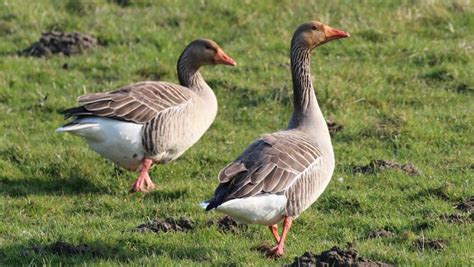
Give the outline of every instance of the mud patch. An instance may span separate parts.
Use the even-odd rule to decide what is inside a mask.
[[[367,267],[378,266],[388,267],[389,266],[395,266],[390,264],[382,262],[368,260],[358,255],[358,251],[349,246],[348,250],[344,250],[334,245],[330,250],[324,251],[318,255],[308,251],[299,257],[295,257],[294,263],[285,266],[295,267],[308,266],[322,266],[326,267],[333,266],[337,267],[340,266],[363,266]]]
[[[68,33],[55,31],[49,32],[44,32],[39,40],[31,45],[30,47],[24,50],[19,53],[20,55],[29,56],[34,56],[38,57],[47,56],[54,54],[63,54],[68,56],[76,54],[81,54],[86,50],[95,47],[97,44],[97,39],[89,35],[77,32],[72,32]]]
[[[433,221],[425,220],[427,221],[418,221],[413,224],[412,229],[413,230],[417,232],[425,231],[434,228],[435,224]]]
[[[30,257],[36,254],[40,254],[44,252],[44,251],[43,247],[35,245],[24,249],[20,252],[20,255],[23,257]]]
[[[422,250],[427,249],[438,250],[442,250],[444,249],[446,245],[446,241],[439,239],[434,240],[430,239],[425,239],[421,238],[423,239],[418,239],[413,242],[413,246],[415,249]]]
[[[371,239],[374,238],[384,238],[391,237],[395,235],[394,233],[383,229],[377,229],[379,230],[374,230],[370,231],[367,235],[367,238]]]
[[[329,120],[326,120],[327,125],[331,136],[335,136],[336,134],[337,133],[343,129],[345,127],[342,125],[337,123],[337,122]]]
[[[442,220],[447,222],[451,224],[462,224],[468,221],[464,219],[462,215],[458,214],[454,213],[456,214],[444,214],[439,217]]]
[[[466,198],[464,201],[460,202],[455,205],[455,208],[462,211],[472,213],[474,208],[474,196],[473,196]]]
[[[454,80],[454,77],[447,69],[441,68],[437,69],[431,70],[430,71],[426,73],[421,76],[426,82],[430,84],[435,83],[448,82]]]
[[[46,252],[51,253],[70,256],[83,254],[90,253],[92,250],[88,245],[84,244],[75,245],[67,242],[61,241],[57,241],[45,247],[35,245],[25,249],[21,253],[22,256],[27,257],[31,256],[35,254],[41,254]]]
[[[266,253],[272,249],[272,246],[265,244],[260,244],[260,245],[252,247],[251,250],[255,251],[260,252],[260,253],[265,255]]]
[[[61,241],[58,241],[50,245],[48,249],[53,253],[65,255],[72,255],[83,254],[87,253],[91,251],[91,249],[88,245],[84,244],[74,245],[70,243]]]
[[[460,83],[454,87],[454,91],[458,93],[465,94],[469,93],[470,94],[474,93],[474,88],[471,86],[465,83]]]
[[[365,173],[376,173],[376,172],[385,170],[390,169],[399,170],[403,171],[409,175],[412,176],[417,176],[421,174],[421,173],[416,166],[411,163],[401,164],[394,161],[386,160],[372,160],[368,165],[362,166],[355,166],[353,169],[354,172]]]
[[[190,231],[194,229],[194,223],[188,218],[182,217],[178,219],[174,218],[169,218],[163,219],[159,218],[144,224],[142,224],[133,229],[134,231],[141,232],[147,232],[149,231],[157,233],[162,232],[185,232]]]
[[[239,223],[235,221],[235,220],[228,216],[225,216],[221,218],[216,220],[211,220],[206,223],[208,227],[209,226],[216,225],[217,229],[221,232],[226,233],[237,233],[241,231],[244,231],[248,229],[248,225]]]

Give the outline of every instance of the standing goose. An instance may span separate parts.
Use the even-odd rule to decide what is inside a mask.
[[[177,69],[180,85],[158,81],[146,81],[129,85],[110,92],[89,94],[81,96],[77,100],[81,106],[68,109],[63,112],[66,118],[75,117],[75,119],[55,131],[60,132],[67,132],[83,137],[92,149],[104,157],[124,168],[133,171],[139,171],[139,175],[129,191],[133,192],[153,190],[154,185],[147,173],[153,164],[164,164],[177,158],[196,142],[203,135],[213,122],[217,112],[217,100],[212,90],[204,80],[199,71],[200,66],[220,64],[235,66],[235,61],[227,55],[213,40],[199,39],[192,42],[184,49],[177,63]]]
[[[266,254],[277,257],[283,255],[285,239],[293,221],[317,199],[327,186],[331,178],[335,164],[334,154],[327,125],[316,99],[311,80],[310,71],[310,54],[313,49],[329,41],[350,36],[346,32],[335,29],[316,21],[301,24],[295,32],[291,42],[291,64],[294,99],[294,111],[286,130],[264,135],[249,145],[245,151],[233,162],[220,171],[218,177],[220,182],[212,198],[204,204],[207,210],[215,209],[231,216],[239,222],[268,225],[277,244]],[[283,220],[283,230],[280,238],[278,232],[277,223]]]

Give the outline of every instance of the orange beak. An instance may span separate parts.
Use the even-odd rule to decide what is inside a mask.
[[[326,42],[337,39],[349,37],[350,36],[349,33],[346,32],[338,29],[333,28],[329,26],[325,25],[324,29],[326,40],[325,38],[325,42]]]
[[[237,64],[232,58],[225,54],[225,52],[221,49],[217,49],[217,52],[215,58],[215,63],[218,64],[222,64],[227,65],[236,66]]]

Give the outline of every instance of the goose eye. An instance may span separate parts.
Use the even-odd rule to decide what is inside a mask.
[[[209,50],[212,48],[208,45],[206,45],[205,48]]]
[[[314,25],[312,26],[312,30],[318,30],[318,27]]]

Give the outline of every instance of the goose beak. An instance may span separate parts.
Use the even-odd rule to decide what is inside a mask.
[[[326,40],[325,38],[325,42],[326,42],[337,39],[343,38],[350,37],[350,34],[344,31],[325,25],[324,29]]]
[[[226,54],[225,53],[222,49],[218,49],[215,58],[215,63],[217,64],[221,64],[233,66],[235,66],[238,64],[233,59]]]

